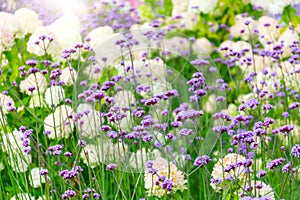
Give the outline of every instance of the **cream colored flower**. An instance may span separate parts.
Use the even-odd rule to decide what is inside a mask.
[[[84,137],[92,138],[98,135],[99,132],[101,128],[101,121],[103,124],[103,119],[100,119],[100,115],[91,105],[85,104],[80,104],[77,108],[77,112],[82,114],[86,112],[88,112],[88,114],[84,114],[82,118],[80,118],[79,123],[80,125],[77,124],[79,131],[82,135]]]
[[[259,36],[263,35],[265,37],[259,37],[260,42],[264,45],[265,45],[267,41],[270,41],[275,42],[279,36],[280,34],[280,29],[275,27],[278,25],[278,21],[275,19],[271,17],[265,16],[263,16],[259,18],[257,22],[257,28],[259,32]],[[270,24],[270,26],[265,26],[266,23]]]
[[[253,35],[253,31],[257,26],[257,21],[252,19],[251,17],[242,17],[242,15],[240,14],[235,17],[236,21],[236,24],[231,27],[230,28],[230,33],[232,36],[237,38],[240,37],[245,40],[248,40],[250,35]],[[247,20],[251,21],[249,25],[245,25],[245,23],[243,23]],[[241,31],[244,31],[244,33],[241,33]]]
[[[172,12],[172,16],[176,16],[181,14],[183,12],[187,11],[188,5],[189,5],[189,1],[176,0],[172,0],[173,7]]]
[[[86,37],[90,39],[89,43],[91,47],[95,49],[97,47],[114,35],[114,32],[112,28],[108,26],[102,26],[104,27],[99,27],[90,32]]]
[[[21,81],[20,84],[20,91],[29,95],[34,95],[43,94],[47,88],[47,81],[45,77],[39,72],[38,72],[34,74],[30,74],[26,79]],[[32,87],[36,88],[31,93],[28,89],[31,87]]]
[[[35,29],[35,30],[29,38],[28,42],[27,43],[27,51],[38,56],[43,56],[45,53],[45,49],[46,49],[48,54],[53,54],[58,47],[57,41],[55,39],[55,34],[52,29],[48,26],[41,26]],[[40,35],[41,36],[45,36],[54,38],[54,40],[50,43],[48,39],[45,39],[43,42],[39,40]],[[38,45],[34,44],[38,41],[41,43]]]
[[[114,144],[109,141],[101,142],[100,140],[99,144],[95,145],[91,144],[86,145],[82,151],[81,152],[80,156],[85,164],[90,167],[93,168],[97,166],[102,163],[106,164],[113,163],[120,165],[124,164],[124,163],[128,158],[126,156],[128,152],[128,148],[126,144],[122,144],[120,143]]]
[[[66,14],[59,18],[54,22],[48,26],[42,26],[37,28],[33,33],[29,39],[27,45],[27,49],[29,52],[39,56],[45,55],[44,46],[47,48],[47,53],[51,55],[53,59],[60,61],[63,60],[61,57],[63,50],[70,48],[74,48],[75,45],[82,42],[82,39],[80,33],[80,24],[79,20],[77,16],[72,14]],[[50,44],[48,39],[44,39],[44,43],[38,39],[42,35],[49,36],[53,38],[53,40]],[[40,44],[38,45],[35,44],[36,41],[40,41]]]
[[[286,31],[282,33],[278,39],[278,42],[283,42],[284,46],[282,50],[283,50],[283,54],[282,55],[283,57],[287,57],[290,56],[291,52],[291,47],[290,49],[289,45],[293,44],[294,41],[298,41],[299,39],[299,37],[296,31],[288,29]]]
[[[46,107],[46,105],[45,100],[43,95],[41,95],[35,94],[37,95],[32,95],[29,102],[29,107],[32,108],[40,107],[41,108]]]
[[[160,181],[158,185],[155,184],[159,179],[160,176],[164,176],[168,179],[172,181],[173,186],[172,190],[173,192],[180,191],[187,189],[186,185],[185,185],[187,182],[184,175],[182,171],[181,171],[176,167],[174,163],[171,163],[161,157],[159,157],[154,160],[152,168],[158,170],[156,174],[154,175],[148,172],[147,168],[146,170],[145,177],[144,176],[145,182],[145,189],[147,190],[147,194],[150,196],[156,196],[160,197],[168,193],[167,191],[162,188],[161,187],[161,183]]]
[[[231,154],[227,154],[224,158],[219,159],[219,161],[214,165],[212,173],[212,177],[215,179],[219,179],[223,181],[223,182],[227,180],[225,179],[228,177],[232,179],[237,180],[243,181],[244,180],[246,176],[245,169],[243,166],[237,167],[236,167],[228,172],[224,172],[224,168],[225,169],[231,165],[234,165],[238,163],[247,159],[241,155],[233,153],[229,153]],[[215,184],[216,183],[211,182],[211,184],[210,184],[213,188],[214,189],[218,191],[220,188],[221,190],[220,186]],[[221,183],[222,186],[227,186],[225,185]]]
[[[4,147],[2,149],[3,151],[8,153],[9,152],[19,153],[23,152],[22,148],[22,144],[21,137],[23,137],[23,133],[15,129],[12,133],[8,133],[4,134],[2,131],[2,145],[0,146]]]
[[[26,172],[28,168],[30,163],[32,162],[32,158],[30,154],[27,154],[23,152],[18,153],[12,152],[10,152],[9,155],[9,163],[12,168],[13,171],[20,172]]]
[[[74,125],[72,121],[73,120],[68,117],[73,113],[72,107],[65,105],[61,105],[55,109],[54,113],[52,113],[45,118],[44,123],[44,128],[45,132],[50,130],[51,134],[48,137],[51,139],[55,139],[68,138],[71,132],[73,131]]]
[[[141,148],[143,149],[136,150],[138,151],[134,153],[133,152],[129,160],[130,164],[131,167],[135,169],[139,170],[139,171],[144,169],[146,161],[159,157],[161,157],[161,156],[160,152],[156,149],[155,149],[152,151],[147,152],[145,148]]]
[[[42,21],[39,20],[37,13],[27,8],[20,8],[14,14],[20,23],[21,35],[25,36],[26,35],[29,33],[33,33],[37,27],[42,26]]]
[[[163,40],[162,45],[164,51],[172,53],[170,54],[172,55],[168,55],[168,57],[172,57],[180,55],[184,55],[182,54],[190,49],[190,41],[186,38],[176,36],[174,37],[168,38]]]
[[[194,43],[192,47],[195,52],[199,57],[206,56],[210,55],[213,51],[213,46],[207,38],[201,38],[197,39],[195,43]]]
[[[213,11],[216,6],[218,1],[216,0],[209,0],[211,1],[203,0],[190,0],[189,3],[189,11],[195,12],[210,13]]]
[[[0,12],[0,26],[3,27],[7,27],[9,32],[10,32],[16,35],[20,33],[21,26],[20,22],[15,15],[14,15],[10,13],[2,12]]]
[[[180,14],[181,18],[181,19],[178,20],[178,25],[183,26],[183,28],[189,30],[193,30],[196,26],[198,23],[200,19],[199,15],[195,13],[188,12],[184,12]]]
[[[114,96],[115,100],[115,104],[113,105],[120,107],[124,107],[128,106],[130,107],[132,102],[133,104],[136,100],[133,93],[131,91],[127,90],[124,90],[117,92],[118,93]]]
[[[48,88],[45,93],[45,100],[49,107],[53,107],[52,106],[56,107],[59,103],[65,99],[65,94],[64,89],[60,86],[52,86]]]
[[[15,37],[13,32],[10,30],[9,29],[9,28],[5,26],[0,24],[0,53],[6,50],[10,50],[10,48],[14,45],[14,41]]]
[[[264,182],[258,180],[256,181],[251,181],[251,183],[246,183],[246,186],[245,184],[244,189],[248,188],[252,188],[249,193],[251,195],[245,194],[245,196],[258,197],[264,197],[266,196],[270,198],[270,200],[275,200],[275,197],[274,192],[271,186],[264,183]]]
[[[8,96],[1,93],[0,94],[0,109],[2,110],[3,114],[7,114],[10,110],[10,108],[14,107],[14,102],[12,98]]]
[[[35,168],[31,169],[31,173],[30,171],[31,177],[29,178],[31,185],[35,188],[37,188],[41,186],[43,182],[44,184],[45,182],[45,176],[42,176],[39,174],[40,170],[39,168]]]
[[[75,84],[75,83],[77,79],[78,74],[75,69],[71,67],[68,67],[61,70],[61,74],[59,78],[59,79],[65,83],[65,85],[70,86],[74,84]]]

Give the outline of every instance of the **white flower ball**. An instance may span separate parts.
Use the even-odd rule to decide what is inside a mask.
[[[0,12],[0,27],[4,27],[8,28],[8,31],[14,34],[18,35],[20,33],[21,25],[20,21],[18,20],[16,16],[10,13],[2,12]]]
[[[1,93],[0,94],[0,109],[2,110],[3,114],[7,114],[10,110],[11,107],[15,107],[13,106],[15,105],[13,99],[9,96],[5,95]]]
[[[23,133],[15,129],[12,133],[8,133],[4,134],[2,131],[2,150],[5,152],[10,153],[8,152],[19,153],[17,152],[21,153],[23,152],[22,148],[22,144],[21,137],[23,137]]]
[[[44,99],[43,95],[41,95],[35,94],[37,95],[32,95],[29,102],[29,108],[41,108],[46,107],[45,99]]]
[[[23,152],[21,153],[10,152],[9,155],[9,160],[10,166],[11,166],[13,171],[20,172],[26,172],[28,168],[30,163],[32,162],[32,158],[30,154],[27,154]]]
[[[192,47],[193,49],[199,57],[203,56],[207,56],[211,54],[213,51],[214,50],[212,45],[208,39],[206,38],[200,38],[196,40]]]
[[[27,43],[27,51],[38,56],[43,56],[45,53],[44,47],[46,48],[47,52],[47,53],[51,55],[58,47],[58,45],[55,39],[55,34],[52,29],[48,26],[41,26],[35,29],[35,30],[29,38],[28,42]],[[46,35],[45,36],[54,38],[54,39],[50,44],[48,39],[45,39],[44,42],[43,42],[39,40],[40,35],[41,37],[42,35]],[[34,44],[38,41],[39,41],[39,45]]]
[[[49,107],[56,107],[59,103],[65,99],[65,93],[64,89],[60,86],[52,86],[48,88],[45,93],[45,100]]]
[[[37,27],[42,26],[42,21],[40,21],[38,15],[33,11],[27,8],[20,8],[14,14],[19,21],[21,25],[20,27],[21,31],[21,35],[25,35],[29,33],[33,33]]]
[[[91,31],[86,37],[90,39],[89,43],[91,47],[95,49],[97,47],[105,41],[114,35],[114,32],[112,28],[108,26],[102,26],[104,27],[99,27]]]
[[[82,125],[77,125],[80,133],[81,133],[83,137],[93,138],[94,137],[98,134],[101,128],[101,120],[103,124],[103,119],[100,119],[100,115],[91,105],[85,104],[80,104],[77,109],[77,113],[81,113],[88,112],[88,114],[84,114],[82,118],[81,117],[78,123]]]
[[[59,78],[59,79],[65,83],[65,85],[70,86],[74,84],[75,84],[75,83],[77,79],[78,74],[75,69],[71,67],[66,67],[68,68],[65,68],[61,70],[61,74]]]
[[[189,11],[200,13],[198,12],[207,13],[211,13],[213,11],[217,4],[218,0],[208,0],[210,1],[204,0],[190,0],[189,3],[188,11],[189,9]]]
[[[40,175],[40,173],[39,175],[40,169],[38,168],[35,168],[31,169],[31,173],[30,171],[31,177],[29,178],[31,185],[35,188],[37,188],[41,186],[43,182],[44,184],[45,182],[45,177]]]
[[[74,125],[72,121],[73,120],[68,117],[73,113],[72,107],[65,105],[61,105],[55,109],[54,113],[52,113],[45,118],[44,123],[44,128],[45,132],[50,130],[50,134],[48,137],[51,139],[55,139],[68,138],[71,132],[73,131]]]
[[[14,41],[15,37],[13,32],[7,27],[2,25],[0,25],[0,53],[6,50],[10,50],[10,48],[14,45]]]
[[[47,88],[47,81],[43,74],[42,74],[39,72],[38,72],[34,74],[30,74],[26,79],[21,81],[20,84],[20,91],[29,95],[34,95],[43,94]],[[35,91],[34,89],[33,92],[31,92],[27,89],[30,87],[35,87]]]

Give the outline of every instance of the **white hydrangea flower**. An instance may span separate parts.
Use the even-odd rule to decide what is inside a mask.
[[[173,7],[172,12],[172,16],[176,16],[181,14],[180,13],[187,11],[188,5],[189,5],[189,1],[176,0],[172,0]]]
[[[43,95],[41,95],[35,94],[37,95],[32,95],[29,102],[29,108],[35,108],[39,107],[41,108],[46,107],[45,99],[44,99]]]
[[[59,31],[68,30],[76,32],[80,32],[80,21],[78,17],[74,14],[64,14],[64,15],[60,17],[56,20],[50,25],[51,29],[56,33]]]
[[[272,14],[275,14],[282,13],[283,10],[285,6],[290,5],[292,5],[300,2],[297,0],[286,0],[282,1],[274,0],[249,0],[250,3],[254,5],[264,7],[262,8]]]
[[[39,72],[38,72],[34,74],[31,74],[23,80],[20,83],[20,92],[25,93],[29,95],[34,95],[43,94],[47,88],[47,81],[43,74],[42,74]],[[31,92],[27,89],[30,87],[35,87],[35,91],[34,89],[33,92]]]
[[[57,47],[58,45],[55,39],[54,39],[50,44],[48,39],[44,39],[44,45],[43,42],[39,40],[39,37],[43,35],[46,35],[44,36],[55,38],[55,34],[52,29],[48,26],[42,26],[35,29],[35,30],[29,38],[28,42],[27,43],[27,51],[38,56],[43,56],[45,53],[44,46],[47,50],[47,53],[51,55],[58,47]],[[41,43],[38,45],[34,44],[38,41]]]
[[[202,56],[207,56],[211,54],[212,53],[214,49],[213,50],[213,46],[210,41],[206,38],[198,38],[193,45],[192,48],[200,58]]]
[[[232,169],[228,172],[224,172],[224,169],[232,164],[237,164],[235,163],[240,162],[245,160],[247,159],[243,156],[238,154],[233,153],[229,153],[231,154],[227,154],[224,158],[219,159],[217,163],[216,162],[213,168],[212,175],[212,176],[214,179],[218,179],[223,181],[224,183],[224,177],[229,177],[236,180],[244,181],[245,177],[246,177],[245,168],[242,166],[238,167],[233,170]],[[216,184],[212,182],[209,184],[213,187],[212,188],[218,191],[219,190],[224,186],[226,187],[226,184],[216,185]]]
[[[236,24],[231,27],[230,28],[230,34],[234,37],[240,37],[245,40],[248,40],[250,35],[253,35],[253,31],[257,26],[257,21],[253,19],[250,17],[244,17],[240,14],[235,17],[236,23]],[[249,25],[245,25],[245,23],[243,22],[248,21],[246,20],[250,21],[250,23]],[[245,31],[243,32],[245,33],[241,33],[241,30]]]
[[[68,48],[73,48],[77,44],[83,42],[80,33],[80,24],[79,20],[77,16],[72,14],[66,14],[59,18],[49,26],[42,26],[37,28],[33,33],[29,39],[27,46],[27,50],[31,53],[40,56],[44,55],[45,53],[42,42],[38,45],[35,44],[36,41],[39,41],[39,36],[44,35],[49,36],[53,38],[53,40],[49,45],[49,41],[45,38],[45,47],[48,47],[46,52],[51,55],[53,59],[62,60],[61,55],[63,51]]]
[[[91,31],[86,37],[90,39],[89,43],[92,48],[95,48],[102,44],[103,42],[107,40],[114,35],[114,32],[112,28],[108,26],[102,26],[104,27],[99,27]]]
[[[59,79],[65,83],[65,85],[69,86],[73,85],[76,81],[78,75],[75,69],[71,67],[66,67],[68,68],[65,68],[61,70],[61,74],[59,78]]]
[[[48,88],[45,93],[45,100],[49,107],[53,107],[52,106],[56,107],[59,103],[65,99],[65,93],[64,89],[60,86],[52,86]]]
[[[263,16],[259,18],[257,22],[257,28],[259,32],[259,36],[263,35],[265,37],[259,37],[260,42],[261,42],[264,46],[267,41],[276,41],[276,40],[280,34],[280,29],[275,26],[278,25],[278,21],[275,19],[271,17],[267,16]],[[266,23],[270,24],[270,26],[265,26]]]
[[[56,108],[54,112],[47,116],[44,121],[44,130],[46,131],[50,131],[51,134],[48,137],[51,139],[55,139],[68,138],[71,132],[73,131],[74,125],[72,121],[69,117],[73,112],[72,108],[69,106],[65,105],[61,105]]]
[[[10,166],[11,166],[13,171],[20,172],[26,172],[28,168],[30,163],[32,162],[32,158],[30,154],[27,154],[23,152],[21,153],[10,152],[9,155],[9,160]]]
[[[77,113],[83,113],[88,111],[88,114],[84,114],[82,118],[80,118],[79,122],[80,126],[77,124],[79,131],[82,135],[84,137],[92,138],[93,137],[97,136],[98,133],[101,128],[101,121],[99,112],[96,111],[91,105],[85,104],[80,104],[77,108]],[[102,122],[103,124],[103,120],[102,118]]]
[[[41,186],[43,182],[44,184],[45,182],[45,176],[42,176],[39,174],[40,170],[39,168],[32,168],[30,173],[31,175],[31,177],[29,178],[31,185],[35,188],[37,188]]]
[[[132,102],[133,104],[136,100],[134,95],[131,91],[127,90],[122,90],[118,92],[117,93],[114,97],[115,100],[115,104],[113,105],[120,107],[124,107],[129,106],[129,108]]]
[[[14,14],[19,21],[21,25],[20,27],[21,29],[21,35],[25,35],[29,33],[33,33],[37,27],[42,26],[42,21],[40,21],[38,15],[34,11],[27,8],[20,8]]]
[[[160,181],[158,185],[154,184],[158,181],[159,177],[160,176],[164,176],[168,179],[172,181],[173,186],[172,190],[173,192],[186,190],[187,188],[185,184],[188,182],[186,181],[183,172],[178,169],[174,164],[169,162],[163,158],[162,157],[158,157],[153,161],[153,165],[152,168],[158,170],[156,174],[154,175],[153,175],[146,170],[144,178],[145,182],[145,189],[147,190],[147,194],[150,196],[156,196],[161,197],[167,193],[170,193],[165,190],[161,188],[161,183]]]
[[[130,164],[131,167],[135,169],[140,170],[144,169],[146,161],[150,160],[154,158],[161,157],[161,156],[160,152],[156,149],[152,150],[154,151],[147,152],[145,148],[141,148],[143,149],[138,149],[137,152],[133,153],[132,154],[129,160]]]
[[[0,94],[0,109],[2,110],[3,114],[7,114],[10,110],[11,107],[15,107],[13,106],[15,105],[13,99],[10,97],[1,93]]]
[[[278,39],[278,42],[283,42],[284,46],[282,50],[283,50],[283,54],[282,55],[283,57],[287,57],[290,56],[291,52],[291,50],[289,46],[289,45],[293,44],[294,41],[298,41],[299,39],[299,37],[296,31],[288,29],[286,31],[282,33]]]
[[[171,54],[167,56],[170,57],[171,57],[179,55],[184,55],[182,54],[190,49],[190,41],[186,38],[176,36],[174,37],[164,39],[162,43],[163,45],[164,51],[170,52]]]
[[[19,193],[15,195],[9,200],[34,200],[35,198],[29,194],[27,193]]]
[[[128,152],[128,148],[126,144],[119,144],[121,143],[114,144],[109,141],[108,142],[104,142],[97,145],[89,144],[84,147],[84,150],[82,150],[80,155],[84,163],[88,166],[92,168],[93,168],[97,166],[101,163],[107,164],[111,163],[122,164],[127,159],[126,155]]]
[[[10,50],[10,48],[14,45],[14,41],[15,37],[13,32],[7,27],[0,24],[0,53],[6,50]]]
[[[266,196],[270,198],[270,200],[275,200],[275,197],[274,192],[271,186],[264,183],[264,182],[258,180],[256,181],[251,181],[251,183],[245,183],[247,184],[243,187],[246,188],[250,188],[251,197],[264,197]],[[247,193],[246,196],[248,196]]]
[[[180,14],[181,18],[182,19],[178,19],[178,24],[185,29],[189,30],[193,30],[198,23],[200,19],[199,15],[195,13],[189,12],[184,12]]]
[[[218,0],[209,0],[211,1],[203,0],[190,0],[189,3],[189,11],[195,12],[210,13],[213,11],[217,4]]]
[[[7,27],[8,31],[14,34],[18,35],[20,33],[21,25],[20,21],[18,20],[16,16],[10,13],[2,12],[0,12],[0,27]]]
[[[22,148],[22,144],[21,137],[23,137],[23,133],[16,129],[11,133],[5,133],[7,134],[2,133],[2,150],[5,152],[12,152],[16,153],[21,152],[19,153],[23,152]]]

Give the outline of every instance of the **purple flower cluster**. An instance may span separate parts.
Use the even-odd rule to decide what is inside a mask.
[[[293,146],[291,152],[292,155],[296,157],[300,157],[300,145],[298,144],[297,144]]]
[[[195,159],[194,164],[196,167],[203,167],[207,165],[211,160],[211,158],[209,156],[205,155],[201,156],[201,157],[199,156]]]
[[[72,179],[78,176],[83,170],[80,166],[75,166],[73,169],[69,170],[63,170],[59,172],[59,176],[64,177],[62,178],[66,180],[68,179]]]
[[[280,158],[273,160],[268,163],[267,164],[267,168],[269,169],[273,169],[282,164],[284,164],[282,163],[286,160],[283,158]]]

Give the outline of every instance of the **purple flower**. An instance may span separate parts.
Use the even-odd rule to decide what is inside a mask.
[[[39,174],[43,176],[48,174],[48,170],[46,169],[41,169],[39,173]]]
[[[291,163],[290,162],[286,164],[282,167],[282,172],[285,173],[291,170]]]
[[[115,164],[108,164],[106,168],[106,170],[112,171],[113,170],[118,166]]]
[[[161,184],[161,188],[166,190],[170,192],[172,191],[173,185],[172,181],[168,179],[165,179],[163,183]]]
[[[291,154],[295,156],[296,157],[300,157],[300,145],[298,144],[297,144],[293,146],[291,152]]]
[[[288,106],[289,110],[290,108],[291,110],[296,108],[300,106],[300,103],[298,102],[293,102],[292,104]]]
[[[200,157],[197,157],[194,162],[194,165],[198,167],[203,167],[208,164],[211,160],[209,156],[205,155],[204,155]]]
[[[284,158],[280,158],[273,160],[268,163],[267,164],[267,168],[269,169],[273,169],[282,164],[285,160]]]
[[[257,178],[261,178],[265,176],[266,175],[266,171],[262,170],[259,170],[257,174],[256,175]]]

